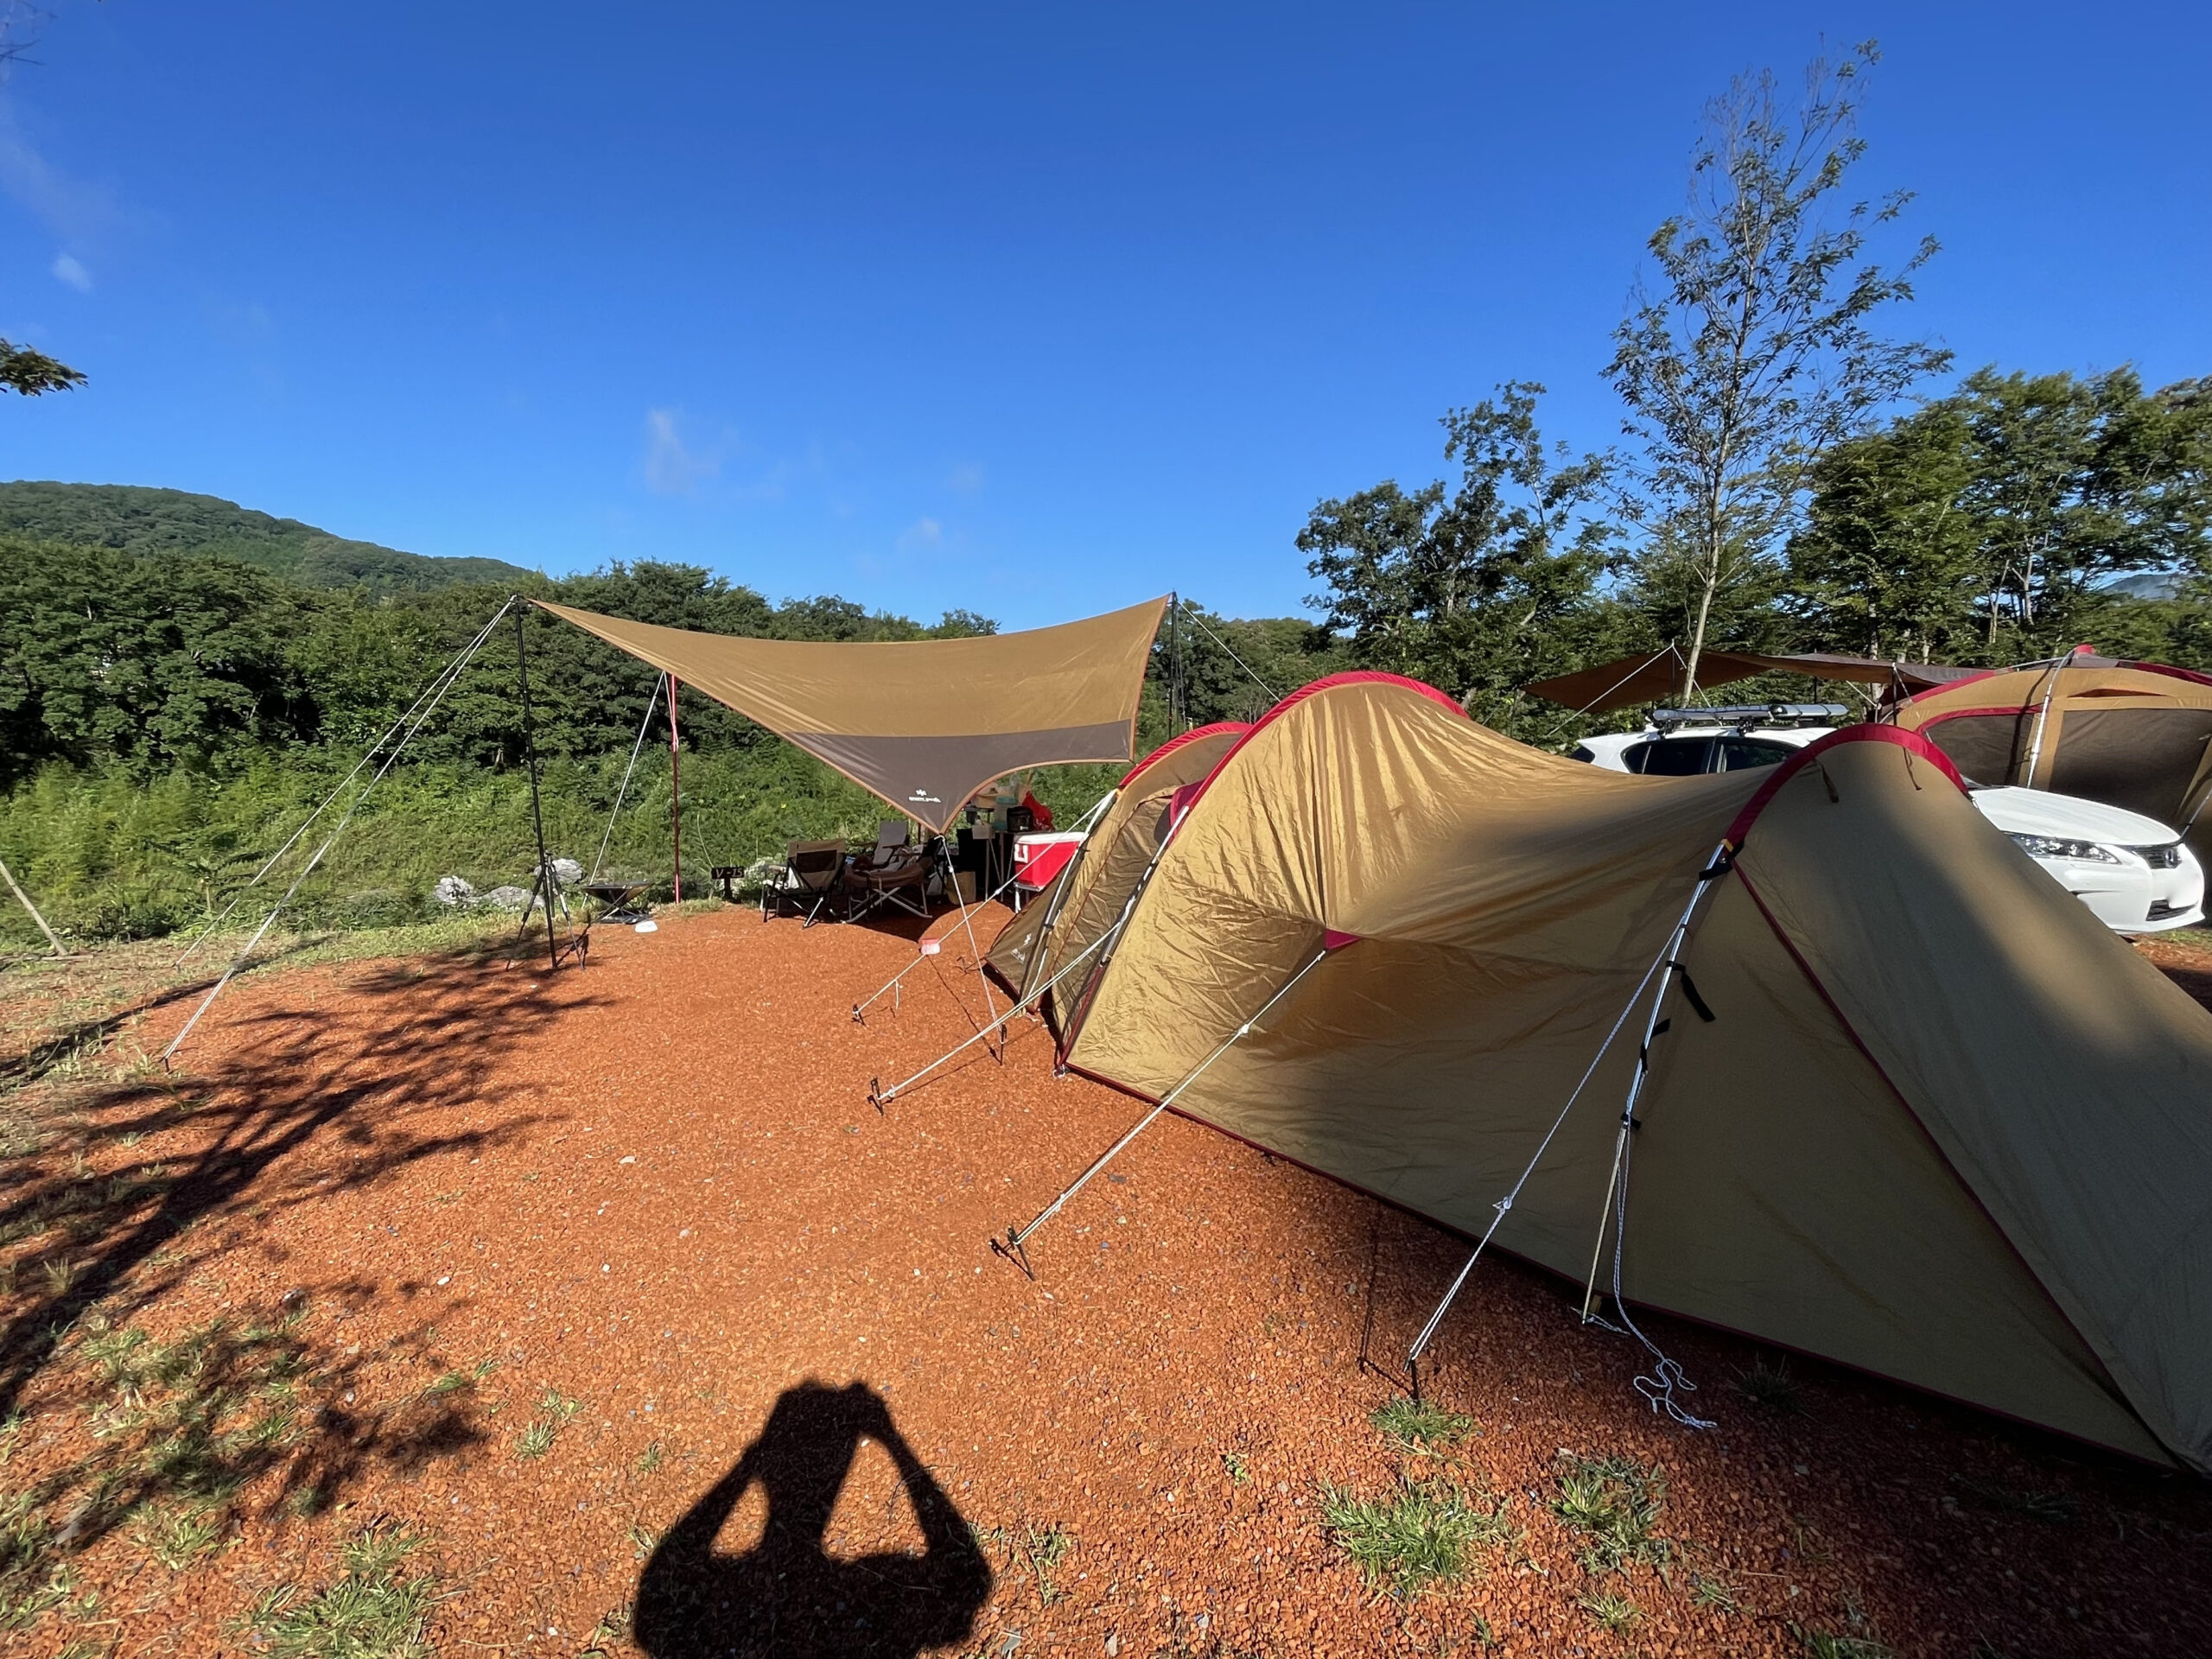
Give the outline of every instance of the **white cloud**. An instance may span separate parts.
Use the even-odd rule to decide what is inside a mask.
[[[897,543],[902,550],[913,550],[938,544],[943,540],[943,527],[939,522],[925,516],[901,532]]]
[[[701,483],[717,475],[721,468],[721,456],[711,450],[696,449],[687,445],[679,431],[680,410],[656,407],[646,413],[647,446],[643,466],[647,487],[658,495],[682,495],[694,493]]]
[[[985,480],[985,470],[982,465],[975,463],[963,463],[954,467],[946,480],[946,486],[956,493],[972,493],[982,488]]]
[[[125,227],[128,219],[106,188],[76,178],[51,165],[22,134],[10,109],[0,105],[0,190],[41,219],[59,239],[77,246],[96,245],[111,233]]]
[[[57,255],[51,266],[51,273],[54,277],[80,292],[90,292],[92,283],[90,273],[81,262],[66,251]]]

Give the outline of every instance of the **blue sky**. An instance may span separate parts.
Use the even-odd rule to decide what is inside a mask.
[[[1909,222],[1946,245],[1898,326],[1941,339],[1965,365],[2087,369],[2133,361],[2153,383],[2212,371],[2212,185],[2202,124],[2212,16],[2203,7],[1954,6],[1141,7],[332,6],[46,0],[59,13],[0,97],[0,328],[90,372],[83,391],[0,406],[0,474],[198,490],[417,552],[493,555],[559,573],[618,558],[687,558],[776,595],[830,592],[929,617],[957,605],[1028,626],[1179,588],[1230,614],[1292,613],[1311,586],[1292,539],[1317,498],[1441,471],[1436,416],[1512,378],[1547,383],[1547,428],[1583,447],[1614,442],[1618,412],[1599,374],[1649,231],[1677,205],[1700,103],[1748,67],[1794,74],[1821,43],[1880,38],[1863,184],[1918,191]]]

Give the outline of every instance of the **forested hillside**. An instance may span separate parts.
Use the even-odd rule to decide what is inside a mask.
[[[170,553],[219,556],[242,562],[313,588],[359,587],[373,593],[410,591],[467,582],[512,583],[531,574],[520,567],[492,558],[429,556],[341,537],[295,520],[277,518],[214,497],[142,486],[25,481],[0,484],[0,533],[28,539],[118,550],[137,555]]]

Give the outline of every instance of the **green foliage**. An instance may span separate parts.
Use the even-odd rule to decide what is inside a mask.
[[[1508,1500],[1471,1493],[1452,1479],[1418,1480],[1402,1478],[1382,1496],[1369,1498],[1324,1481],[1319,1491],[1323,1520],[1333,1541],[1374,1582],[1402,1599],[1412,1599],[1434,1585],[1457,1580],[1470,1571],[1474,1550],[1501,1546],[1511,1540]]]
[[[2113,596],[2100,585],[2127,572],[2174,571],[2182,581],[2212,576],[2212,383],[2189,380],[2148,393],[2128,368],[2091,376],[2001,374],[1988,367],[1968,377],[1955,392],[1875,431],[1838,445],[1815,466],[1806,524],[1790,543],[1791,607],[1821,636],[1852,651],[1967,663],[2010,662],[2062,651],[2092,632],[2106,645],[2157,660],[2202,652],[2207,640],[2203,594],[2176,607]]]
[[[29,346],[16,345],[0,337],[0,387],[28,397],[73,389],[86,384],[86,375]]]

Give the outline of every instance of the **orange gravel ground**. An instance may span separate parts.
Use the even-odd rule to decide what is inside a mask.
[[[1656,1419],[1631,1389],[1638,1350],[1574,1320],[1575,1290],[1506,1260],[1484,1262],[1439,1340],[1429,1396],[1473,1418],[1459,1476],[1509,1497],[1519,1541],[1479,1553],[1474,1577],[1404,1604],[1370,1589],[1326,1536],[1316,1510],[1323,1480],[1373,1491],[1439,1465],[1393,1451],[1369,1423],[1402,1349],[1465,1249],[1442,1231],[1182,1119],[1163,1118],[1032,1243],[1033,1283],[985,1243],[1031,1213],[1138,1116],[1130,1099],[1052,1071],[1039,1031],[875,1112],[865,1096],[972,1031],[982,991],[951,944],[862,1027],[849,1005],[916,957],[912,938],[725,910],[597,935],[588,967],[555,973],[498,951],[273,972],[237,985],[195,1035],[178,1079],[144,1075],[82,1095],[42,1180],[156,1172],[158,1194],[79,1243],[73,1291],[31,1270],[55,1248],[34,1239],[8,1288],[7,1411],[24,1412],[0,1478],[18,1491],[86,1457],[98,1369],[30,1341],[65,1302],[164,1339],[221,1314],[238,1325],[296,1310],[313,1425],[232,1499],[225,1546],[173,1573],[117,1524],[73,1558],[80,1602],[0,1643],[13,1651],[201,1655],[255,1651],[239,1616],[276,1585],[328,1580],[340,1541],[376,1516],[419,1530],[445,1590],[430,1634],[440,1654],[711,1653],[1474,1654],[1553,1655],[1796,1655],[1823,1631],[1925,1656],[2185,1655],[2212,1651],[2212,1496],[2206,1485],[1799,1358],[1800,1414],[1758,1408],[1730,1386],[1763,1353],[1745,1342],[1656,1318],[1646,1328],[1696,1379],[1707,1433]],[[1675,1567],[1593,1580],[1548,1504],[1561,1448],[1658,1465]],[[757,1472],[796,1517],[827,1514],[822,1553],[757,1556],[766,1500]],[[575,1405],[536,1460],[515,1448],[550,1389]],[[1579,1598],[1619,1592],[1642,1615],[1624,1635],[1601,1630]],[[182,1020],[178,1001],[145,1014],[134,1037],[150,1049]],[[435,1377],[497,1362],[474,1388],[426,1393]],[[1732,1586],[1739,1611],[1699,1605],[1698,1577]],[[1053,1528],[1076,1541],[1049,1571],[1034,1555]],[[989,1573],[946,1537],[976,1528]]]

